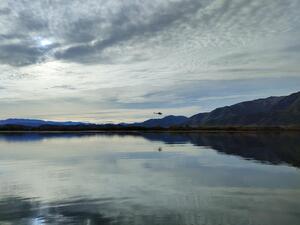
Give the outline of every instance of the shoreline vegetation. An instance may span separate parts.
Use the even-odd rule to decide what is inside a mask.
[[[293,131],[300,132],[300,126],[210,126],[190,127],[186,126],[182,127],[178,126],[168,127],[170,128],[158,127],[153,127],[149,128],[145,127],[108,125],[90,125],[68,126],[58,126],[44,125],[36,127],[25,126],[17,125],[4,125],[0,127],[0,133],[27,133],[31,132],[35,133],[44,132],[103,132],[270,132]]]

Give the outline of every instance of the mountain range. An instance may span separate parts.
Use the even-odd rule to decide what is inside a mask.
[[[68,121],[66,122],[61,122],[49,121],[33,119],[14,119],[10,118],[12,119],[0,120],[0,126],[7,125],[15,125],[33,127],[37,127],[45,125],[58,126],[76,126],[85,124],[86,123]]]
[[[271,97],[238,103],[230,106],[218,108],[210,112],[201,113],[191,116],[193,117],[177,116],[170,115],[159,119],[150,119],[143,122],[127,124],[109,125],[110,126],[129,127],[137,127],[150,128],[159,127],[163,128],[176,127],[189,127],[193,128],[198,127],[205,127],[209,126],[213,127],[248,126],[266,127],[267,126],[300,126],[300,91],[287,96]],[[69,122],[59,122],[28,119],[8,119],[6,120],[0,120],[0,126],[14,125],[31,127],[50,126],[108,126],[104,124],[100,125],[68,121]]]
[[[272,97],[250,101],[243,102],[229,106],[218,108],[208,113],[200,113],[193,116],[188,119],[185,124],[189,126],[258,126],[283,126],[300,125],[300,91],[287,96],[276,97]]]
[[[168,116],[161,119],[151,119],[141,123],[135,123],[134,126],[151,127],[159,127],[182,126],[192,127],[211,126],[216,126],[220,127],[224,126],[228,127],[229,126],[289,126],[300,125],[300,91],[287,96],[271,97],[238,103],[230,106],[221,107],[209,112],[201,113],[194,115],[190,118],[182,116]]]
[[[182,116],[177,116],[172,115],[159,119],[150,119],[140,123],[138,123],[126,124],[129,126],[144,127],[148,128],[155,127],[161,127],[166,128],[172,126],[179,126],[185,123],[188,119],[188,117]]]

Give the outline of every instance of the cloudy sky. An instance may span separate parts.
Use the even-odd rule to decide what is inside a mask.
[[[245,100],[274,95],[284,95],[300,90],[300,0],[132,0],[17,0],[0,0],[0,119],[11,117],[36,118],[55,120],[68,120],[102,122],[137,121],[153,117],[153,111],[161,111],[167,114],[177,114],[189,115]]]

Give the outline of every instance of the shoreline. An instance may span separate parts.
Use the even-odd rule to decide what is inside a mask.
[[[192,129],[150,129],[145,128],[141,129],[110,129],[88,130],[69,130],[65,129],[49,130],[0,130],[0,134],[11,134],[34,133],[38,134],[49,133],[106,133],[270,133],[293,132],[300,132],[300,128],[282,128],[284,127],[276,128],[263,128],[253,127],[235,128],[232,127],[228,128],[214,128]]]

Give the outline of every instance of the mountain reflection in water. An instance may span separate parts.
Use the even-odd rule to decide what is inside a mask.
[[[275,164],[288,164],[296,167],[300,167],[300,132],[286,132],[270,133],[266,132],[250,133],[190,133],[146,133],[140,132],[136,133],[130,132],[122,132],[118,133],[114,132],[110,133],[106,133],[29,133],[1,134],[0,139],[9,142],[18,142],[23,141],[25,142],[40,141],[47,139],[52,139],[81,138],[93,136],[105,136],[112,137],[116,136],[123,137],[129,136],[134,137],[141,137],[151,141],[159,141],[168,144],[183,144],[190,143],[196,146],[207,146],[221,153],[240,156],[246,159],[251,159],[266,163]],[[158,151],[162,151],[162,147],[158,147]]]
[[[0,225],[54,225],[58,224],[93,225],[119,224],[134,225],[160,224],[165,225],[205,225],[242,224],[279,225],[283,224],[298,225],[300,220],[300,139],[298,133],[262,133],[95,133],[1,134],[0,141]]]

